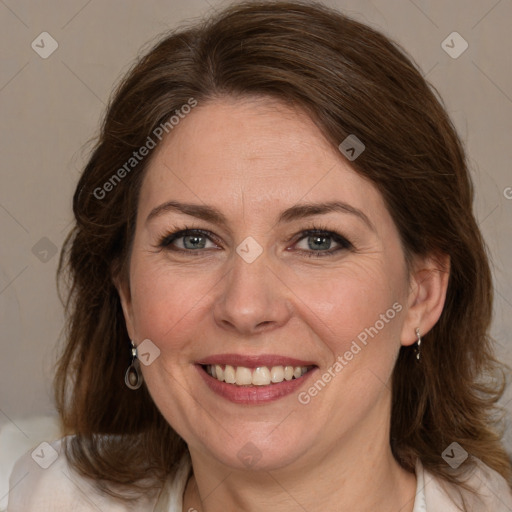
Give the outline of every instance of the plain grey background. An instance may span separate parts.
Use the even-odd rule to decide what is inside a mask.
[[[84,145],[98,133],[99,124],[113,86],[145,47],[156,41],[159,35],[191,18],[202,17],[229,3],[215,0],[81,0],[59,1],[0,0],[0,30],[2,61],[0,70],[1,154],[0,221],[0,318],[1,322],[0,425],[19,422],[34,415],[54,415],[51,381],[56,355],[56,345],[63,329],[63,314],[55,283],[58,253],[71,223],[71,201],[74,188],[91,146]],[[496,297],[493,331],[500,358],[512,366],[512,227],[510,222],[512,211],[512,82],[510,21],[512,17],[512,0],[359,0],[332,0],[324,2],[391,36],[405,48],[439,92],[467,148],[476,190],[475,211],[493,259]],[[512,392],[509,388],[502,404],[512,410]],[[512,452],[512,429],[509,425],[506,436],[507,447]],[[53,43],[59,47],[47,57]]]

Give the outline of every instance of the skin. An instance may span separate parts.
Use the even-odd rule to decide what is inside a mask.
[[[128,282],[117,282],[129,334],[136,344],[148,338],[160,349],[160,355],[151,365],[142,367],[146,385],[163,416],[188,443],[194,471],[185,491],[183,510],[220,511],[241,509],[248,511],[275,510],[412,511],[416,487],[416,476],[403,470],[393,458],[389,444],[391,396],[390,379],[400,346],[415,344],[417,326],[423,335],[433,327],[442,312],[449,273],[438,271],[439,264],[448,265],[447,259],[417,258],[408,271],[397,230],[376,186],[356,173],[336,148],[329,144],[314,123],[302,112],[268,98],[223,98],[197,106],[168,136],[152,157],[141,188]],[[306,406],[297,401],[297,392],[265,405],[237,405],[213,393],[200,378],[194,363],[207,356],[222,353],[284,355],[317,362],[319,376],[330,368],[365,328],[372,326],[396,302],[403,308]],[[322,202],[340,200],[365,213],[374,229],[354,214],[333,212],[277,224],[277,216],[286,208],[306,202]],[[226,227],[171,210],[146,220],[152,209],[170,200],[212,205],[227,217]],[[200,240],[207,245],[184,254],[159,247],[161,237],[186,227],[207,230],[217,238]],[[344,235],[354,246],[323,257],[307,257],[315,251],[314,241],[301,233],[316,226]],[[250,264],[236,253],[237,246],[250,235],[264,251]],[[236,454],[250,441],[262,458],[248,469]],[[170,246],[185,249],[183,237]],[[330,246],[324,251],[341,246],[330,237]]]

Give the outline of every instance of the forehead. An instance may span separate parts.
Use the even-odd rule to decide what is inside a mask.
[[[233,99],[225,98],[198,106],[179,123],[157,149],[146,172],[141,191],[139,208],[141,215],[145,215],[158,204],[174,199],[192,202],[214,204],[220,209],[236,215],[239,206],[248,211],[264,216],[274,209],[281,209],[301,201],[346,201],[374,216],[382,215],[385,207],[380,194],[373,184],[354,171],[338,150],[329,143],[315,124],[303,111],[268,98]]]

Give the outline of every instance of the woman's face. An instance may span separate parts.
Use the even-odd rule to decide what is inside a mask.
[[[129,334],[136,344],[149,340],[139,352],[145,382],[160,412],[196,453],[232,467],[253,466],[271,469],[318,458],[357,438],[365,438],[368,448],[382,436],[389,436],[390,378],[400,345],[414,343],[414,333],[402,333],[410,301],[407,271],[398,233],[376,187],[356,173],[338,151],[329,145],[313,122],[303,113],[269,99],[224,99],[197,106],[166,138],[151,159],[141,190],[129,272],[129,287],[120,287]],[[218,365],[215,377],[208,373],[213,364]],[[187,229],[191,232],[172,235]]]

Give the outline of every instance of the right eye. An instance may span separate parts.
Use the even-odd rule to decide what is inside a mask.
[[[158,245],[163,249],[189,253],[196,252],[200,249],[209,249],[205,246],[209,240],[213,244],[212,236],[208,231],[197,229],[185,229],[166,234],[161,239]],[[213,247],[218,248],[218,247],[215,243]]]

